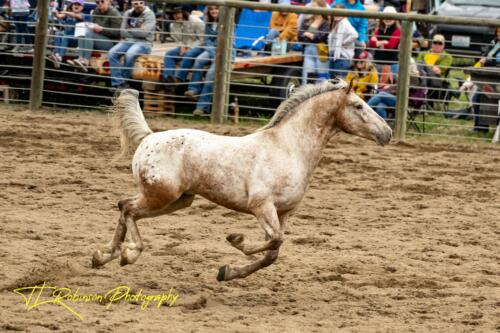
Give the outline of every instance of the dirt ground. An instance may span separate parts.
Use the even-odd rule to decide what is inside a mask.
[[[275,264],[242,280],[220,283],[216,281],[217,269],[224,264],[245,264],[256,257],[246,258],[224,240],[228,233],[242,232],[252,239],[261,238],[262,231],[253,217],[233,212],[197,197],[192,207],[173,214],[138,222],[147,249],[135,264],[121,267],[116,260],[99,269],[91,269],[91,257],[96,246],[107,243],[112,237],[118,217],[117,201],[135,193],[128,160],[112,160],[119,148],[117,138],[111,131],[111,121],[105,113],[65,112],[31,112],[3,107],[0,113],[0,331],[59,332],[431,332],[500,332],[500,269],[499,220],[500,148],[493,145],[411,140],[381,148],[371,142],[343,134],[333,138],[327,148],[299,210],[291,219],[285,242]],[[173,306],[150,304],[143,310],[141,301],[98,302],[62,301],[36,305],[34,296],[27,304],[13,289],[43,284],[68,289],[81,295],[103,294],[120,286],[130,286],[130,294],[157,295],[172,293],[179,295]],[[183,127],[192,127],[228,135],[242,135],[251,131],[252,127],[218,126],[150,118],[149,123],[156,130]],[[54,301],[47,292],[41,299]]]

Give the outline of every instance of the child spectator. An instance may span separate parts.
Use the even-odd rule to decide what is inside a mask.
[[[7,0],[4,4],[8,5],[10,9],[10,13],[13,19],[15,25],[16,35],[16,46],[12,50],[12,52],[22,52],[33,53],[33,48],[32,46],[33,42],[33,38],[29,31],[27,22],[29,17],[30,11],[30,5],[28,0],[10,0],[10,2]]]
[[[377,28],[369,43],[370,48],[375,48],[374,59],[377,65],[389,65],[392,73],[396,74],[398,70],[398,60],[399,56],[398,51],[400,40],[400,27],[398,21],[385,19],[386,20],[380,20]],[[384,8],[384,13],[396,13],[396,8],[389,6]]]
[[[370,95],[377,85],[379,80],[378,75],[376,68],[372,65],[369,52],[364,49],[355,60],[354,63],[353,70],[347,74],[346,79],[347,83],[352,81],[353,88],[357,95],[364,99],[366,101],[370,98],[369,94]]]
[[[327,47],[328,36],[330,29],[330,24],[327,16],[317,15],[310,16],[306,16],[299,30],[298,40],[304,44],[304,53],[302,79],[303,85],[307,84],[308,76],[316,74],[318,78],[325,79],[329,79],[328,70],[328,45]],[[327,8],[325,0],[313,0],[311,3],[311,7]]]
[[[92,51],[95,50],[107,51],[111,49],[120,37],[120,28],[122,20],[121,14],[111,5],[110,0],[96,0],[97,7],[92,13],[91,20],[92,24],[89,24],[84,37],[78,38],[78,58],[73,60],[70,59],[66,61],[71,65],[72,65],[87,73]]]
[[[84,18],[82,13],[84,0],[71,0],[70,4],[67,6],[65,11],[58,12],[54,12],[54,15],[63,26],[64,31],[57,31],[55,39],[55,51],[47,58],[53,63],[55,68],[59,68],[63,58],[64,57],[68,47],[77,47],[78,40],[74,36],[76,23],[82,22]]]
[[[176,63],[184,59],[193,59],[203,52],[202,48],[204,37],[205,24],[197,15],[191,15],[191,8],[187,6],[177,6],[173,8],[173,21],[170,25],[170,34],[176,43],[176,47],[166,52],[164,58],[162,77],[162,81],[169,83],[175,82],[175,71]],[[192,61],[190,65],[184,62],[180,67],[179,71],[185,70],[184,66],[192,67]],[[185,81],[185,75],[181,73],[181,77],[176,79],[179,81]]]
[[[352,58],[354,57],[355,43],[358,37],[358,34],[347,18],[343,17],[335,16],[332,22],[332,29],[329,35],[328,42],[330,58],[330,68],[336,76],[345,77],[350,67]],[[344,4],[339,4],[334,7],[340,10],[344,8]]]

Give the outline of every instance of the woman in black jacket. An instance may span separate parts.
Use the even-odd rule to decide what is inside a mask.
[[[481,66],[495,66],[500,65],[500,27],[497,27],[495,31],[495,38],[491,41],[491,45],[483,55],[483,56],[479,61],[481,64]]]

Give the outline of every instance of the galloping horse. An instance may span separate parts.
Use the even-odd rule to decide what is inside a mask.
[[[134,90],[124,90],[115,102],[114,108],[120,124],[122,153],[135,150],[132,165],[133,175],[139,186],[139,194],[120,201],[118,205],[121,213],[113,239],[108,245],[94,253],[92,262],[95,268],[121,256],[121,265],[134,263],[142,252],[143,245],[136,223],[139,219],[167,214],[191,205],[196,194],[200,195],[213,202],[233,210],[254,215],[265,232],[265,241],[254,244],[247,242],[243,234],[231,234],[226,237],[232,246],[248,255],[265,252],[263,258],[245,266],[237,267],[226,265],[219,269],[217,280],[224,281],[246,277],[256,271],[273,263],[278,255],[287,221],[303,198],[313,172],[321,158],[323,149],[334,134],[342,131],[374,141],[378,144],[385,145],[390,141],[392,134],[390,127],[359,97],[351,89],[344,80],[303,86],[279,106],[274,116],[267,125],[246,136],[240,137],[221,136],[193,129],[179,129],[153,133],[146,122],[138,102],[138,92]],[[123,243],[127,230],[130,234],[130,241]]]

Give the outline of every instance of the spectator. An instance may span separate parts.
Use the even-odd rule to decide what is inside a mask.
[[[30,5],[28,0],[8,0],[3,4],[8,6],[10,9],[10,13],[13,19],[15,25],[16,35],[16,45],[11,51],[15,53],[18,52],[22,52],[33,53],[33,48],[32,46],[33,42],[33,38],[29,31],[28,26],[28,20],[30,12]],[[23,40],[25,44],[23,46]]]
[[[115,45],[109,52],[108,56],[110,65],[111,77],[111,84],[113,88],[126,88],[129,86],[125,80],[131,77],[132,68],[137,57],[143,54],[150,54],[152,45],[154,38],[156,23],[155,13],[141,0],[132,0],[132,8],[125,13],[120,30],[122,41]],[[124,61],[123,66],[119,61],[123,55]]]
[[[444,78],[447,74],[447,72],[452,64],[453,60],[452,56],[445,51],[445,39],[443,35],[435,34],[432,40],[432,46],[430,50],[424,52],[420,52],[417,57],[417,62],[422,62],[429,67],[430,71],[429,72],[430,75],[439,77]]]
[[[423,64],[422,68],[426,73],[428,86],[430,89],[427,96],[431,104],[435,107],[437,102],[442,100],[447,96],[446,91],[449,84],[446,79],[449,69],[452,64],[453,60],[452,56],[445,51],[445,39],[443,35],[435,34],[432,40],[432,45],[430,50],[424,52],[420,52],[417,57],[417,63]]]
[[[199,98],[198,98],[195,110],[193,112],[193,116],[199,116],[207,114],[210,114],[210,110],[213,91],[213,87],[215,76],[215,63],[212,63],[209,68],[207,72]]]
[[[219,8],[216,6],[207,6],[206,13],[205,36],[203,52],[199,54],[194,62],[193,70],[190,83],[187,90],[184,94],[185,96],[195,100],[197,99],[196,95],[200,93],[203,88],[203,76],[205,67],[211,64],[215,56],[217,40],[217,36],[219,13]],[[193,63],[193,59],[184,59],[180,66],[183,68],[187,68],[183,71],[178,73],[177,77],[180,82],[185,81],[187,74],[187,69]]]
[[[120,28],[122,20],[121,14],[111,5],[110,0],[96,0],[97,7],[92,13],[91,19],[92,23],[87,26],[87,30],[84,37],[78,38],[78,58],[73,60],[70,59],[66,61],[71,65],[72,65],[87,73],[92,51],[95,50],[108,51],[115,45],[120,36]]]
[[[400,27],[398,21],[385,19],[386,20],[380,20],[377,28],[369,43],[370,48],[375,48],[374,57],[375,62],[384,65],[389,65],[392,73],[396,74],[398,70],[398,57],[399,59],[398,51],[400,40]],[[397,13],[394,7],[389,6],[384,8],[384,13]]]
[[[166,52],[164,59],[162,77],[163,82],[171,83],[175,81],[175,72],[176,63],[184,59],[195,59],[203,50],[202,46],[204,37],[205,24],[197,15],[191,15],[191,8],[188,6],[177,6],[173,8],[173,21],[170,25],[170,34],[176,43],[176,47]],[[192,66],[192,60],[191,63],[187,62],[182,63],[179,70],[181,77],[176,78],[179,81],[185,81],[185,74],[181,73]]]
[[[302,79],[302,84],[307,84],[308,78],[309,75],[316,74],[318,78],[328,79],[328,49],[327,44],[330,27],[330,24],[327,16],[317,15],[313,15],[304,18],[302,25],[299,30],[298,39],[300,42],[305,43],[304,48],[304,53]],[[311,7],[316,7],[327,8],[326,0],[313,0],[311,3]]]
[[[265,49],[270,50],[270,45],[274,39],[278,38],[283,41],[284,40],[290,43],[297,41],[298,29],[298,17],[296,13],[286,12],[273,12],[270,23],[270,29],[266,37],[266,45]],[[289,0],[280,0],[279,3],[283,5],[290,5]]]
[[[495,36],[490,45],[479,62],[482,66],[495,66],[500,64],[500,27],[495,28]]]
[[[359,96],[365,100],[369,100],[369,95],[375,88],[379,80],[378,73],[376,69],[371,62],[370,55],[368,51],[364,50],[360,54],[355,60],[353,70],[347,74],[346,79],[347,83],[353,81],[352,85],[355,92]]]
[[[1,51],[6,50],[7,47],[9,34],[8,33],[10,27],[10,23],[9,22],[4,16],[0,14],[0,49]]]
[[[474,115],[474,126],[473,130],[476,132],[488,133],[489,129],[489,125],[482,125],[481,120],[479,116],[480,108],[480,93],[470,80],[465,82],[463,86],[460,89],[461,91],[468,90],[472,91],[476,90],[471,99]],[[495,28],[495,36],[491,43],[489,47],[480,59],[479,64],[486,67],[500,65],[500,27]]]
[[[346,17],[334,16],[332,23],[332,29],[329,35],[328,40],[330,59],[330,68],[334,73],[336,75],[342,77],[346,76],[350,67],[352,58],[354,57],[355,43],[358,37],[358,33],[357,32]],[[334,8],[342,9],[344,8],[344,4],[337,4]]]
[[[71,1],[64,11],[55,11],[53,14],[62,25],[64,30],[56,32],[54,45],[56,50],[47,58],[53,63],[55,68],[59,68],[63,58],[65,55],[68,47],[76,47],[78,40],[74,37],[75,31],[75,25],[79,22],[81,22],[85,19],[82,13],[84,0],[71,0]]]
[[[360,43],[361,48],[366,48],[368,41],[367,33],[368,27],[368,19],[359,17],[349,17],[348,19],[351,24],[358,33],[358,40]],[[343,4],[345,9],[352,10],[356,10],[365,11],[365,7],[360,0],[338,0],[333,2],[333,7],[339,4]]]

